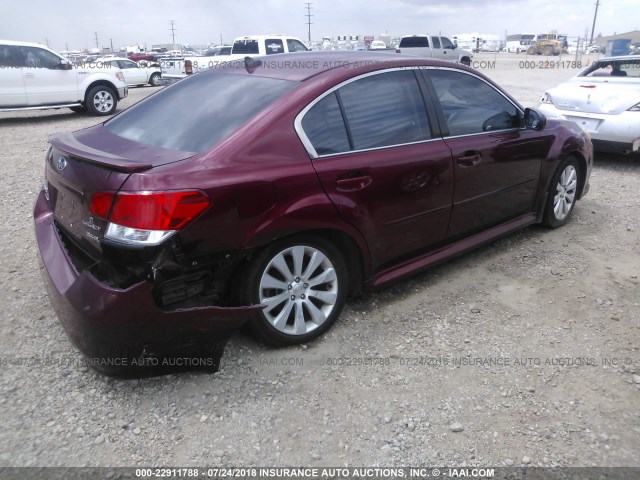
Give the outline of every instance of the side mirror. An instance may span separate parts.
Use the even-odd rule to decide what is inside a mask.
[[[524,118],[525,128],[539,131],[544,129],[547,121],[545,116],[541,113],[535,110],[530,108],[526,108],[525,111]]]
[[[63,70],[71,70],[73,67],[73,65],[69,62],[65,60],[61,60],[61,62],[57,67],[56,65],[56,69]]]

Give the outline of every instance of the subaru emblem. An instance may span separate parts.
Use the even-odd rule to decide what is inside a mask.
[[[64,170],[66,167],[68,162],[66,158],[64,156],[60,156],[57,161],[57,169],[60,171]]]

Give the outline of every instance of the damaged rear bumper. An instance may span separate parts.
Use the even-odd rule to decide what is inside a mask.
[[[42,274],[51,302],[61,323],[72,341],[86,357],[90,365],[107,374],[126,374],[139,368],[155,370],[165,367],[204,367],[211,370],[217,369],[224,346],[232,333],[243,325],[252,315],[264,307],[260,305],[241,307],[202,307],[168,311],[161,310],[152,297],[150,284],[142,282],[125,289],[112,288],[100,282],[89,271],[77,272],[56,231],[53,214],[42,191],[34,208],[35,233],[39,248]]]

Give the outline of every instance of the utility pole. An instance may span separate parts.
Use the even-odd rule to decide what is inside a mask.
[[[99,49],[98,38],[98,33],[96,32],[94,32],[96,45],[96,48]]]
[[[175,49],[175,22],[174,20],[170,20],[170,30],[172,34],[172,41],[173,49]]]
[[[110,41],[110,48],[112,53],[114,52],[113,47],[113,42],[111,38]]]
[[[593,44],[593,38],[595,27],[598,10],[599,4],[599,0],[597,0],[596,5],[592,28],[590,40],[589,45]]]
[[[312,26],[311,17],[313,16],[311,13],[311,8],[313,4],[309,2],[305,3],[305,4],[307,11],[306,18],[307,16],[308,34],[308,39],[309,47],[311,44],[311,24]]]

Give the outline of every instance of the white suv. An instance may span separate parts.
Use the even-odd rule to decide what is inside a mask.
[[[32,43],[0,40],[0,111],[61,108],[68,107],[77,112],[88,111],[95,115],[109,115],[115,112],[119,100],[125,98],[129,92],[124,82],[124,77],[119,68],[105,68],[98,70],[74,65],[68,60],[42,45]]]

